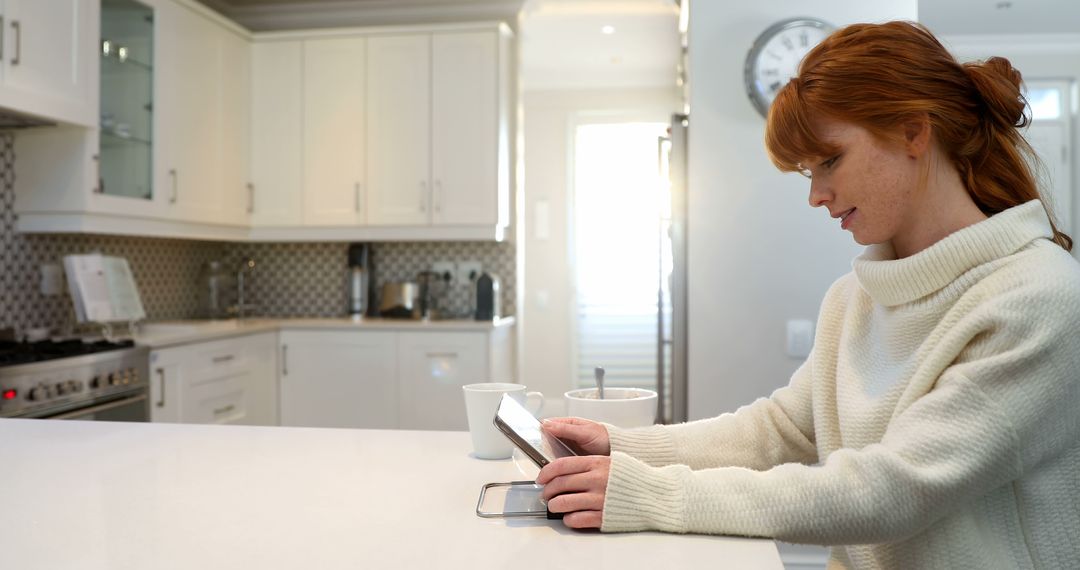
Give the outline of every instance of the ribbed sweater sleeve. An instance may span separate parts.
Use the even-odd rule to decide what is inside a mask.
[[[853,544],[892,541],[909,536],[969,499],[1020,475],[1019,444],[1009,418],[971,382],[958,375],[918,401],[897,420],[882,442],[859,450],[845,449],[834,452],[822,465],[783,464],[763,472],[733,466],[695,471],[684,465],[655,468],[620,452],[613,452],[602,525],[604,532],[655,530],[773,537],[788,541],[821,544]]]
[[[813,440],[811,377],[812,357],[796,371],[788,385],[777,390],[767,398],[762,398],[731,413],[703,420],[674,425],[630,429],[608,428],[612,451],[624,453],[653,466],[682,464],[694,469],[733,466],[762,470],[784,463],[813,463],[818,460]]]

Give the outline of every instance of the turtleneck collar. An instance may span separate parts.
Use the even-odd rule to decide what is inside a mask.
[[[1001,212],[985,220],[956,231],[925,249],[907,258],[897,260],[890,242],[869,246],[862,254],[853,260],[853,270],[860,284],[876,302],[886,306],[896,306],[922,298],[941,289],[969,270],[984,263],[1012,254],[1038,238],[1053,238],[1053,230],[1040,200],[1033,200]]]

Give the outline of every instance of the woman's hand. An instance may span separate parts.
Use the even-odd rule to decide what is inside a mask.
[[[565,417],[547,419],[542,422],[542,430],[571,445],[579,454],[590,455],[610,455],[610,441],[607,429],[602,424],[592,421],[574,417]]]
[[[602,515],[610,466],[611,458],[606,456],[591,455],[559,458],[545,466],[538,475],[536,483],[544,485],[543,497],[547,502],[548,511],[559,513],[567,513],[562,520],[565,525],[572,528],[600,528],[602,524]]]

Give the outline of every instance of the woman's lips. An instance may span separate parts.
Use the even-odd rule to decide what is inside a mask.
[[[852,218],[856,211],[855,207],[840,215],[841,222],[841,226],[842,230],[846,230],[850,226]]]

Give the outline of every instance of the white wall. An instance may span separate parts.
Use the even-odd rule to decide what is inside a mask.
[[[917,0],[897,0],[886,3],[857,0],[771,0],[767,2],[693,1],[690,16],[690,83],[688,263],[689,295],[689,415],[692,420],[733,410],[786,384],[799,362],[784,355],[785,321],[794,318],[816,319],[819,303],[830,283],[850,269],[850,260],[862,249],[822,210],[808,207],[808,182],[797,174],[780,174],[769,162],[762,143],[764,122],[748,101],[742,81],[745,54],[757,35],[770,24],[788,17],[811,15],[840,26],[858,21],[915,20],[917,13]]]
[[[1080,223],[1080,196],[1076,190],[1080,185],[1080,138],[1077,103],[1077,83],[1080,79],[1080,35],[1004,35],[990,36],[950,36],[942,38],[943,42],[961,62],[998,56],[1006,57],[1021,73],[1025,80],[1034,79],[1064,79],[1073,83],[1073,96],[1068,105],[1071,116],[1072,127],[1071,154],[1068,166],[1071,170],[1071,187],[1073,228],[1064,230],[1076,240]],[[1080,260],[1080,245],[1073,248],[1073,256]]]
[[[519,236],[519,247],[525,251],[524,294],[519,305],[523,325],[518,332],[522,335],[522,379],[529,389],[542,391],[547,399],[544,415],[562,415],[562,393],[574,387],[572,332],[574,304],[569,236],[571,162],[573,127],[576,117],[593,114],[613,114],[637,117],[641,120],[668,122],[672,113],[681,107],[677,89],[673,86],[667,89],[549,90],[524,91],[523,95],[524,111],[524,236]],[[536,215],[537,203],[547,203],[548,217],[547,239],[537,239]]]

